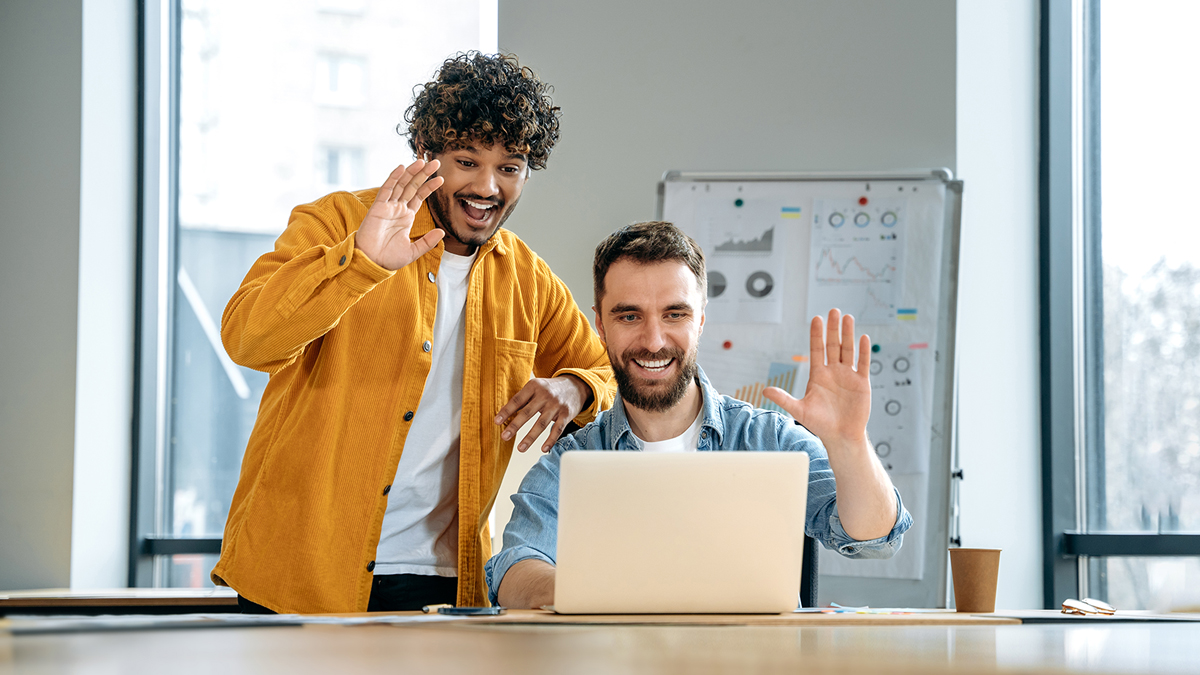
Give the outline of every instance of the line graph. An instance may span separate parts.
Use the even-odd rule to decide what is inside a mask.
[[[858,251],[848,246],[830,246],[820,249],[815,270],[815,279],[822,283],[890,283],[895,276],[897,269],[896,257],[893,251]],[[843,254],[842,259],[838,259],[838,254]]]
[[[868,210],[841,200],[823,200],[816,203],[810,257],[809,314],[824,315],[834,306],[853,314],[864,323],[889,323],[895,320],[897,303],[904,271],[903,255],[906,238],[901,205],[875,199],[870,210],[887,209],[881,213],[872,213],[862,219],[865,224],[855,228],[833,226],[832,214],[856,212],[861,215]]]

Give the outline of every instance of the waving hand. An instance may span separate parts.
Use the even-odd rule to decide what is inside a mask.
[[[827,444],[836,441],[858,442],[866,439],[866,426],[870,413],[871,390],[869,380],[870,341],[868,336],[862,335],[858,340],[858,358],[855,362],[854,318],[850,315],[842,316],[837,308],[830,310],[827,331],[820,317],[814,317],[810,329],[810,374],[804,397],[798,400],[781,389],[770,387],[763,391],[766,396],[789,413],[800,423]]]
[[[445,234],[442,230],[435,228],[417,241],[411,241],[409,234],[420,206],[444,181],[441,177],[431,177],[440,165],[437,159],[428,162],[418,159],[407,167],[400,165],[389,176],[380,189],[356,235],[356,247],[377,264],[389,270],[400,269],[433,249]]]

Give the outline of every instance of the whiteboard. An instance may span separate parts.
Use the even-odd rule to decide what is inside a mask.
[[[767,386],[780,386],[800,398],[807,382],[809,321],[835,306],[855,316],[858,330],[871,336],[872,414],[867,428],[876,451],[915,520],[899,553],[888,561],[849,560],[821,548],[819,594],[821,604],[945,607],[950,516],[950,471],[954,439],[954,332],[962,185],[947,168],[926,171],[819,174],[793,173],[666,173],[659,185],[658,218],[672,222],[695,239],[705,252],[709,281],[705,329],[698,360],[718,391],[764,408],[778,409],[760,393]]]

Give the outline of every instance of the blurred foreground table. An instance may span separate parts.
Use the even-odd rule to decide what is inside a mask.
[[[778,617],[640,617],[641,624],[593,623],[585,617],[563,624],[539,612],[511,612],[504,621],[424,619],[414,615],[395,615],[396,624],[219,627],[219,617],[204,630],[179,628],[26,634],[9,632],[18,621],[0,625],[0,673],[262,673],[390,672],[553,673],[587,672],[658,673],[759,672],[910,673],[947,672],[1093,673],[1179,673],[1200,671],[1200,623],[1115,623],[1083,622],[1024,624],[1007,617],[938,615],[883,616],[841,615],[782,615]]]

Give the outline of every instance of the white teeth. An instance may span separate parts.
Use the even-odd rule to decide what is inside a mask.
[[[664,368],[671,363],[672,359],[657,361],[643,361],[634,359],[636,360],[634,361],[644,368],[651,370],[655,370]]]
[[[463,202],[477,209],[486,210],[492,208],[494,208],[495,204],[485,203],[479,203],[464,199]]]

